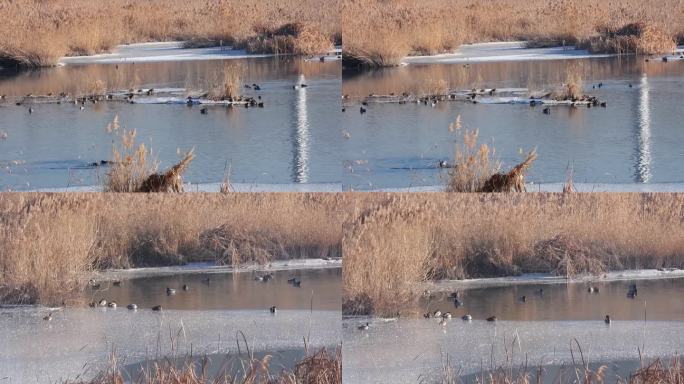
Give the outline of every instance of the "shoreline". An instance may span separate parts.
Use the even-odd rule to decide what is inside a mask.
[[[275,54],[266,54],[248,53],[243,49],[234,49],[230,46],[220,46],[201,48],[186,48],[182,46],[187,42],[181,41],[171,41],[167,42],[160,42],[138,43],[119,45],[110,52],[84,56],[67,56],[60,59],[57,66],[71,65],[100,64],[158,63],[163,62],[197,61],[264,58],[284,56],[309,56],[307,55],[297,55],[293,53]],[[325,58],[325,62],[341,60],[337,58],[338,47],[331,51],[319,54]]]

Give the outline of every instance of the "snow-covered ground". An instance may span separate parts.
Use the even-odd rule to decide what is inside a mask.
[[[462,45],[453,53],[442,54],[427,56],[412,56],[404,59],[402,63],[409,64],[436,64],[441,63],[450,64],[488,62],[521,61],[553,60],[570,59],[582,59],[614,56],[609,54],[592,54],[585,50],[577,49],[573,46],[544,48],[526,48],[525,42],[493,42],[491,43],[482,43]]]
[[[435,282],[426,283],[425,285],[433,290],[452,290],[456,288],[474,288],[504,286],[509,286],[519,284],[555,284],[572,282],[581,283],[585,283],[588,281],[597,281],[606,282],[630,280],[630,281],[639,280],[665,279],[674,278],[684,278],[684,270],[680,269],[643,269],[639,270],[629,270],[608,272],[599,277],[589,275],[585,276],[579,276],[569,280],[562,276],[557,276],[546,273],[530,273],[517,276],[490,278],[479,278],[459,280],[443,280]]]
[[[276,55],[270,54],[250,54],[243,50],[233,49],[229,46],[223,47],[193,48],[183,48],[183,42],[163,42],[139,43],[119,46],[110,53],[106,53],[87,56],[79,56],[65,57],[60,60],[60,64],[105,64],[159,62],[180,61],[211,60],[241,59],[263,57],[271,57]],[[340,51],[337,49],[324,56],[324,61],[338,60],[337,55]],[[320,61],[320,56],[316,56],[309,61]]]
[[[291,260],[279,260],[273,261],[267,266],[256,265],[258,264],[242,266],[238,268],[207,262],[199,262],[191,263],[181,266],[157,267],[122,269],[112,269],[97,273],[97,278],[107,280],[112,279],[135,278],[158,276],[201,273],[201,274],[216,273],[232,273],[258,271],[279,271],[307,269],[342,268],[342,259],[293,259]]]

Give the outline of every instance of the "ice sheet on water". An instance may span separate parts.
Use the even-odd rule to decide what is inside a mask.
[[[306,270],[328,268],[342,268],[342,259],[292,259],[290,260],[278,260],[272,261],[267,268],[257,264],[240,266],[239,269],[226,265],[218,265],[212,262],[195,262],[184,265],[163,267],[149,267],[109,270],[99,273],[98,277],[106,279],[135,278],[170,275],[185,274],[231,273],[248,272],[261,270],[266,271],[301,270]]]
[[[391,321],[370,320],[371,324],[369,331],[359,331],[356,326],[367,319],[350,318],[343,321],[344,383],[417,383],[419,379],[440,369],[448,356],[449,361],[463,376],[481,371],[482,367],[488,368],[493,355],[494,366],[505,364],[505,346],[513,357],[513,365],[519,365],[527,360],[530,364],[556,365],[571,362],[570,346],[575,338],[579,343],[585,358],[592,362],[603,362],[632,360],[639,357],[637,348],[641,348],[644,358],[665,357],[684,352],[684,322],[667,322],[615,321],[608,327],[601,318],[596,321],[539,322],[503,321],[492,323],[481,320],[475,320],[469,323],[454,318],[443,328],[436,319],[402,319]],[[579,357],[577,347],[573,343],[575,357]]]
[[[72,378],[86,370],[93,372],[106,365],[107,360],[113,350],[128,364],[154,358],[158,345],[164,355],[170,353],[170,341],[172,337],[178,342],[178,354],[189,353],[191,346],[194,354],[237,353],[236,332],[243,331],[252,351],[274,352],[284,350],[303,349],[303,337],[310,337],[309,345],[313,347],[336,347],[341,341],[341,317],[339,311],[279,311],[275,316],[266,311],[170,311],[154,312],[149,309],[130,311],[125,308],[111,309],[69,309],[53,313],[53,321],[47,322],[42,319],[47,313],[47,309],[32,307],[0,309],[0,376],[10,378],[8,382],[14,383],[35,382],[39,383],[52,382],[59,378]]]
[[[556,60],[565,59],[578,59],[608,57],[615,55],[605,54],[592,54],[585,50],[577,49],[573,46],[542,48],[526,48],[524,42],[498,42],[496,43],[482,43],[466,45],[461,46],[456,52],[452,53],[428,56],[416,56],[404,58],[403,62],[409,64],[431,64],[440,63],[455,64],[464,63],[516,61]]]
[[[182,42],[161,42],[159,43],[143,43],[126,45],[122,45],[113,50],[113,52],[88,56],[81,56],[65,57],[60,60],[60,64],[103,64],[143,62],[193,61],[200,60],[239,59],[257,57],[269,57],[274,55],[258,54],[249,54],[244,50],[234,50],[229,47],[189,48],[183,48]]]

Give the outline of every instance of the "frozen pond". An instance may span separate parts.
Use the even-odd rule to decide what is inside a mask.
[[[356,326],[366,319],[344,319],[343,326],[344,383],[418,383],[422,378],[438,375],[448,355],[451,365],[460,370],[460,375],[470,375],[489,368],[493,358],[493,366],[497,367],[506,363],[506,347],[516,367],[528,360],[530,366],[572,364],[570,349],[572,341],[576,339],[582,347],[585,358],[594,363],[603,363],[638,359],[640,347],[645,358],[666,357],[681,354],[684,341],[684,321],[614,321],[609,327],[602,320],[594,321],[501,321],[490,323],[483,320],[464,321],[452,318],[444,328],[435,319],[403,319],[396,321],[372,320],[368,331],[359,331]],[[573,343],[575,357],[579,356],[577,348]]]
[[[108,279],[130,274],[131,279],[121,279],[120,284],[98,278],[99,287],[86,289],[82,301],[105,299],[118,302],[118,308],[68,308],[53,312],[51,321],[42,320],[51,309],[30,307],[0,308],[0,379],[9,383],[49,383],[83,374],[87,377],[106,367],[110,355],[115,352],[121,366],[135,377],[141,365],[160,357],[209,356],[215,364],[214,369],[227,361],[239,368],[236,357],[246,358],[242,332],[250,349],[258,357],[268,353],[274,356],[271,367],[277,372],[283,367],[290,367],[303,356],[305,337],[311,350],[327,346],[332,353],[341,341],[341,323],[340,304],[341,272],[339,268],[273,270],[271,279],[266,282],[255,280],[255,276],[263,276],[266,272],[254,271],[231,273],[203,269],[183,271],[179,268],[146,269],[137,271],[105,274]],[[302,282],[300,288],[286,281],[293,277]],[[137,303],[138,310],[126,309],[128,303]],[[167,295],[166,287],[176,289],[175,295]],[[162,305],[162,311],[150,310],[154,305]],[[274,305],[278,308],[274,315],[268,309]],[[239,352],[237,346],[238,334],[242,344]]]
[[[458,135],[449,131],[449,126],[460,114],[464,128],[479,129],[480,142],[495,146],[497,155],[507,168],[521,161],[520,150],[538,149],[539,158],[530,169],[527,180],[539,184],[563,183],[569,165],[574,169],[574,182],[589,185],[609,185],[618,190],[633,190],[637,184],[671,185],[684,182],[679,168],[684,156],[678,145],[684,138],[680,123],[684,117],[679,101],[684,93],[684,60],[663,61],[633,56],[588,58],[573,51],[533,50],[528,57],[518,48],[467,48],[464,57],[457,55],[407,59],[408,65],[395,68],[343,74],[343,94],[347,96],[343,124],[347,138],[343,144],[343,188],[358,190],[436,186],[441,184],[447,172],[438,168],[439,160],[452,160]],[[607,102],[607,108],[551,106],[549,115],[525,103],[506,103],[508,98],[485,95],[475,104],[462,101],[438,102],[435,107],[421,103],[367,103],[366,113],[360,114],[361,101],[370,95],[430,93],[447,85],[454,90],[486,89],[495,90],[548,91],[565,82],[569,73],[578,73],[583,80],[584,92]]]
[[[512,358],[514,367],[527,361],[530,366],[543,365],[549,367],[572,364],[570,346],[574,339],[578,341],[586,358],[591,363],[609,364],[612,374],[624,374],[626,369],[633,369],[640,348],[646,358],[669,357],[682,352],[684,324],[684,305],[680,297],[684,284],[684,279],[623,279],[613,281],[560,283],[555,278],[544,282],[486,279],[461,282],[441,282],[433,286],[431,297],[425,297],[403,317],[396,319],[345,318],[343,322],[343,351],[345,358],[345,383],[374,382],[417,383],[423,378],[438,374],[446,360],[463,376],[467,376],[506,364]],[[421,313],[448,310],[453,316],[444,326],[436,318],[424,319]],[[627,298],[631,284],[636,284],[638,291],[636,298]],[[367,331],[358,330],[358,325],[367,321],[371,323]],[[449,295],[459,290],[459,306]],[[470,314],[473,320],[468,322],[460,319],[465,314]],[[607,313],[613,322],[608,326],[603,320]],[[598,288],[598,293],[588,293],[589,286]],[[497,316],[496,322],[485,321],[489,316]],[[574,344],[576,359],[580,355]]]
[[[304,57],[259,57],[232,55],[230,51],[198,54],[185,57],[177,52],[184,50],[164,48],[174,60],[164,61],[164,57],[149,58],[149,48],[140,52],[123,52],[128,55],[139,54],[139,59],[99,62],[102,58],[67,58],[70,63],[59,67],[25,72],[0,71],[0,95],[7,95],[0,103],[0,190],[28,190],[101,185],[107,167],[93,167],[89,165],[111,158],[112,137],[104,130],[117,114],[124,128],[137,130],[138,141],[150,146],[163,169],[178,161],[177,148],[184,152],[194,146],[196,157],[185,175],[184,181],[195,184],[220,183],[229,168],[231,182],[255,185],[340,184],[340,159],[339,155],[341,67],[339,61],[329,60],[322,62]],[[177,104],[159,104],[170,99],[184,100],[186,90],[203,91],[222,83],[224,69],[242,73],[242,83],[251,86],[240,90],[243,95],[261,99],[264,108],[236,106],[208,105],[206,115],[200,112],[201,106],[187,107],[184,102]],[[98,83],[110,90],[144,90],[133,104],[117,101],[86,103],[83,110],[72,103],[41,103],[21,100],[28,95],[58,95],[62,92],[74,95],[92,92]],[[155,93],[150,97],[144,95],[150,87]],[[307,84],[305,88],[292,89],[297,84]],[[252,84],[260,85],[256,91]]]

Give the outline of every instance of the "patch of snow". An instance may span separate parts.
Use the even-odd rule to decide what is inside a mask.
[[[551,60],[576,59],[601,58],[616,56],[612,54],[592,54],[585,50],[577,49],[573,46],[544,48],[526,48],[525,42],[494,42],[492,43],[481,43],[464,45],[460,47],[453,53],[442,54],[426,56],[413,56],[404,58],[402,63],[411,64],[463,64],[485,62],[526,61]]]

